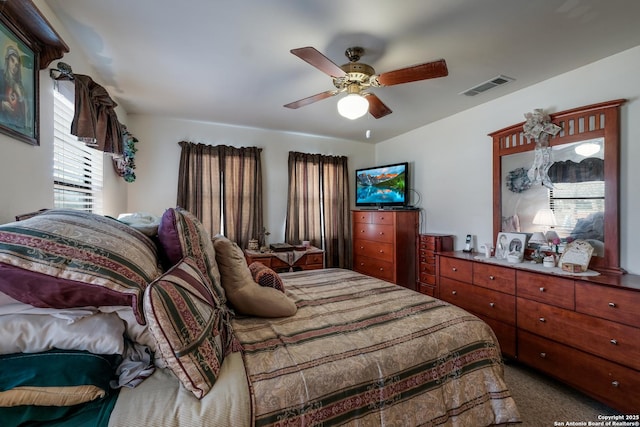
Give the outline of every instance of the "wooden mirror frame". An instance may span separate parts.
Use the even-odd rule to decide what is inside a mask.
[[[619,174],[620,154],[620,107],[626,102],[625,98],[568,110],[550,115],[552,123],[559,125],[562,129],[557,135],[550,138],[549,145],[553,146],[604,137],[604,159],[605,201],[604,224],[605,239],[604,248],[605,252],[603,257],[592,257],[590,268],[603,272],[615,274],[624,274],[625,272],[620,266]],[[534,150],[535,142],[527,139],[523,132],[524,121],[489,134],[493,140],[493,241],[495,242],[502,225],[502,156]]]

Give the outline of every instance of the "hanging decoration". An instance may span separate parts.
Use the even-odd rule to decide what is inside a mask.
[[[549,145],[549,137],[558,134],[562,128],[552,123],[549,115],[544,113],[542,109],[536,109],[531,113],[525,113],[526,120],[523,126],[524,135],[527,139],[535,141],[534,158],[533,164],[527,174],[531,184],[541,184],[549,188],[553,188],[553,184],[548,175],[548,171],[553,163],[551,156],[551,148]]]
[[[123,142],[123,155],[114,155],[112,158],[114,167],[119,176],[123,177],[126,182],[134,182],[136,178],[135,171],[135,154],[137,151],[136,144],[138,141],[127,129],[125,125],[121,125],[123,132],[122,138]]]

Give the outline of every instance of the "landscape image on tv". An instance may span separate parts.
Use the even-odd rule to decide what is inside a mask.
[[[405,200],[406,170],[403,164],[394,166],[375,168],[358,171],[356,178],[356,193],[357,203],[364,204],[402,204]]]

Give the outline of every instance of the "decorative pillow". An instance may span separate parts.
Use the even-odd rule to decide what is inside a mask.
[[[82,350],[97,354],[123,354],[125,350],[125,343],[124,339],[125,325],[116,313],[96,313],[71,322],[67,320],[44,314],[12,314],[0,316],[0,354],[25,353],[38,353],[54,349],[69,350]]]
[[[194,260],[186,258],[149,286],[144,295],[144,308],[151,333],[156,341],[156,345],[167,365],[175,374],[186,389],[191,391],[199,400],[211,390],[219,374],[225,353],[231,349],[232,333],[226,309],[209,290],[207,280]]]
[[[256,261],[249,265],[250,270],[254,281],[261,286],[270,287],[274,288],[284,293],[285,291],[284,284],[282,280],[278,274],[274,271],[260,262]]]
[[[48,406],[70,406],[91,401],[106,396],[109,390],[109,381],[113,379],[119,355],[108,356],[94,354],[83,351],[54,350],[41,353],[22,353],[0,356],[0,407],[7,407],[27,405]]]
[[[282,292],[270,287],[262,287],[255,282],[245,260],[244,254],[237,244],[224,237],[218,237],[213,240],[216,253],[216,258],[221,276],[221,281],[229,301],[237,312],[241,314],[263,317],[285,317],[294,315],[297,310],[295,303]]]
[[[158,230],[158,238],[165,257],[170,266],[174,266],[184,258],[189,257],[196,261],[199,269],[207,278],[211,289],[223,304],[226,300],[224,290],[220,284],[220,275],[216,261],[215,251],[209,234],[199,220],[191,213],[180,208],[171,208],[166,210],[162,217]]]
[[[114,219],[94,214],[71,210],[50,210],[29,219],[0,226],[0,291],[20,301],[37,307],[66,308],[93,306],[132,306],[139,323],[144,324],[141,305],[143,292],[148,283],[160,276],[162,271],[158,264],[156,246],[148,237],[134,229]]]

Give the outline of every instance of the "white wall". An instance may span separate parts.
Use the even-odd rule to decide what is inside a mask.
[[[0,224],[15,220],[15,215],[53,206],[53,82],[47,69],[39,72],[40,86],[40,146],[33,146],[0,133],[0,207]],[[36,0],[35,4],[56,31],[69,47],[71,51],[61,59],[55,61],[48,67],[54,67],[58,61],[63,61],[71,65],[74,72],[91,75],[99,84],[100,81],[86,59],[81,53],[55,16],[44,2]],[[104,213],[110,216],[126,209],[127,183],[114,173],[110,157],[105,157],[104,192],[105,190]],[[127,119],[125,110],[118,108],[117,113],[120,121],[125,124]]]
[[[269,242],[284,241],[288,178],[288,151],[295,151],[332,155],[347,155],[350,170],[372,165],[374,157],[374,146],[366,143],[315,137],[301,134],[287,133],[224,125],[204,122],[129,114],[129,128],[133,130],[140,141],[138,145],[139,150],[136,156],[136,181],[129,186],[128,205],[129,212],[148,212],[159,216],[168,208],[176,205],[180,148],[177,142],[184,141],[214,145],[226,145],[238,147],[254,146],[262,148],[262,163],[265,219],[265,226],[270,233]],[[351,175],[351,194],[355,186]],[[351,199],[353,205],[353,193]]]
[[[640,274],[640,211],[640,192],[637,187],[640,180],[640,76],[640,46],[479,106],[376,145],[376,160],[414,160],[412,185],[421,193],[425,213],[421,231],[451,233],[456,235],[456,249],[462,249],[465,235],[470,233],[476,236],[476,247],[492,240],[492,140],[487,134],[525,120],[523,114],[539,107],[550,113],[616,99],[628,99],[622,108],[621,127],[621,177],[620,188],[621,264],[629,273]]]

